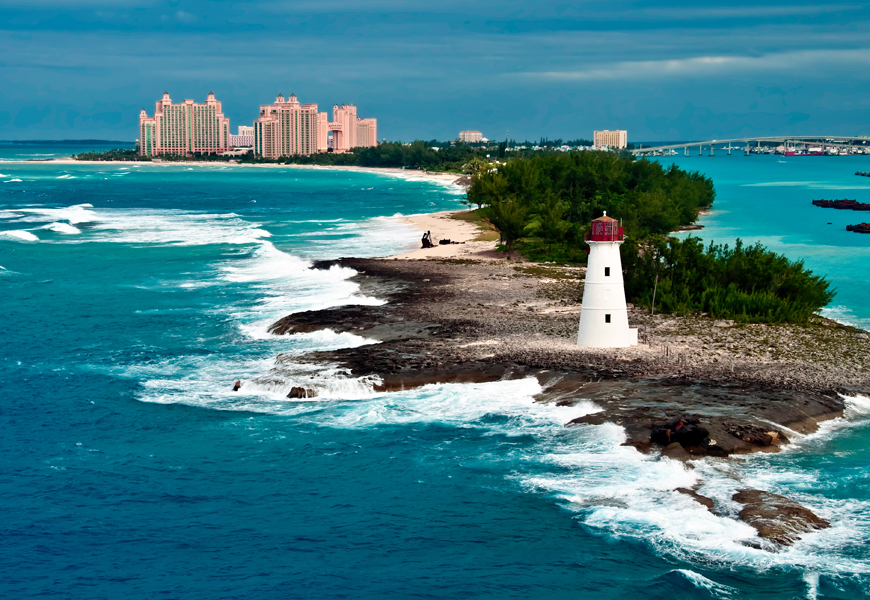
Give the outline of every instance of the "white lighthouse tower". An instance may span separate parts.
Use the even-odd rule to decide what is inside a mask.
[[[620,245],[624,242],[623,229],[617,220],[607,216],[605,211],[604,216],[593,220],[591,230],[586,240],[590,248],[582,302],[578,338],[578,344],[582,346],[605,348],[626,347],[638,344],[637,328],[629,328],[620,255]]]

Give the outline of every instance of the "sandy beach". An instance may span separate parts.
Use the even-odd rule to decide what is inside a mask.
[[[410,260],[429,259],[464,259],[487,260],[506,260],[505,254],[496,251],[497,242],[493,240],[486,241],[478,239],[487,232],[471,222],[453,217],[471,211],[442,211],[435,213],[397,217],[399,221],[419,231],[421,236],[421,247],[409,252],[387,257],[389,259],[406,259]],[[435,248],[422,248],[422,235],[426,232],[430,232]],[[440,244],[440,240],[449,240],[456,243]],[[518,254],[513,258],[519,258]]]

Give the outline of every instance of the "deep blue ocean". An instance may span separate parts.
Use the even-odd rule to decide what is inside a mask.
[[[420,234],[389,217],[460,207],[461,194],[453,187],[380,175],[311,169],[209,166],[20,164],[8,162],[17,152],[0,147],[0,516],[0,598],[600,598],[653,599],[692,598],[861,598],[870,591],[870,399],[851,398],[847,418],[830,422],[780,454],[697,462],[695,470],[621,446],[625,434],[615,425],[566,429],[562,424],[591,410],[591,406],[561,407],[534,404],[537,381],[431,386],[408,392],[375,395],[369,382],[347,379],[325,367],[316,374],[329,391],[314,400],[286,400],[292,381],[250,382],[268,371],[277,355],[369,343],[353,335],[324,332],[278,337],[266,334],[267,325],[290,312],[379,299],[360,296],[348,270],[311,271],[310,261],[321,258],[387,255],[416,246]],[[870,237],[844,232],[845,223],[858,214],[807,207],[812,197],[870,199],[870,181],[852,175],[870,166],[870,157],[778,159],[774,157],[677,157],[680,165],[712,175],[719,195],[700,238],[760,240],[826,274],[840,290],[829,314],[859,324],[870,323],[870,289],[865,275]],[[735,518],[734,490],[747,486],[787,494],[834,523],[779,554],[745,546],[755,531]],[[727,512],[717,517],[673,488],[697,484]],[[240,392],[230,391],[237,378],[247,382]]]

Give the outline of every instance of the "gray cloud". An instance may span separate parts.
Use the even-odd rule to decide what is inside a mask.
[[[295,92],[304,101],[330,108],[334,102],[355,102],[363,114],[380,118],[379,132],[393,139],[449,137],[468,127],[521,137],[589,137],[593,128],[628,127],[633,140],[651,140],[685,134],[721,136],[723,132],[757,134],[793,128],[823,132],[870,132],[865,115],[870,88],[867,76],[870,13],[865,3],[758,2],[738,7],[731,2],[691,3],[660,0],[653,6],[632,1],[588,2],[492,0],[471,3],[455,0],[419,5],[393,0],[363,3],[344,0],[246,2],[197,0],[79,4],[42,0],[32,3],[0,1],[5,18],[0,25],[0,108],[11,116],[4,122],[0,113],[0,137],[135,137],[138,110],[153,111],[154,102],[166,88],[175,99],[202,99],[213,89],[236,125],[253,121],[259,104],[272,100],[277,92]],[[678,116],[687,103],[694,107],[691,117]],[[51,118],[35,119],[44,107],[50,107]]]

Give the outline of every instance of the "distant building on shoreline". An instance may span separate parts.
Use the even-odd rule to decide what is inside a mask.
[[[273,159],[283,156],[308,155],[318,152],[318,113],[316,104],[300,104],[296,96],[292,95],[286,99],[280,93],[273,104],[260,106],[259,118],[254,122],[254,154]]]
[[[357,147],[377,147],[377,119],[357,117],[357,107],[349,104],[333,106],[333,119],[330,123],[327,112],[318,112],[317,104],[301,104],[294,94],[286,99],[280,93],[274,103],[260,106],[259,117],[252,126],[239,126],[237,135],[230,134],[230,125],[213,93],[209,93],[205,104],[197,104],[191,99],[179,104],[173,104],[167,91],[157,103],[154,116],[150,118],[144,109],[140,112],[138,153],[145,156],[229,153],[234,148],[252,148],[256,155],[274,159],[282,156],[305,155],[330,151],[342,153]]]
[[[254,126],[238,126],[238,135],[230,135],[230,146],[233,148],[252,148],[254,144]]]
[[[140,142],[139,147],[139,155],[152,156],[164,154],[173,154],[184,155],[197,153],[212,154],[224,152],[230,148],[230,120],[223,115],[220,102],[216,100],[214,94],[209,92],[205,104],[199,104],[190,99],[178,104],[173,104],[167,91],[161,100],[157,101],[154,117],[149,117],[144,109],[140,112],[139,125]]]
[[[595,147],[607,146],[608,148],[623,149],[627,148],[627,130],[603,130],[601,131],[594,131],[593,142]]]
[[[459,131],[459,141],[467,143],[476,143],[484,141],[481,131],[471,130],[465,131]]]
[[[280,94],[274,104],[261,106],[259,119],[254,122],[254,153],[263,157],[275,159],[282,156],[305,155],[332,150],[337,153],[344,153],[356,147],[371,147],[377,145],[377,119],[360,119],[357,115],[357,108],[352,105],[334,105],[333,110],[333,121],[329,122],[327,112],[318,112],[317,104],[300,104],[296,96],[292,94],[287,100]],[[331,133],[332,144],[328,141]]]
[[[373,118],[362,119],[358,118],[357,127],[357,147],[373,147],[377,146],[377,120]]]

